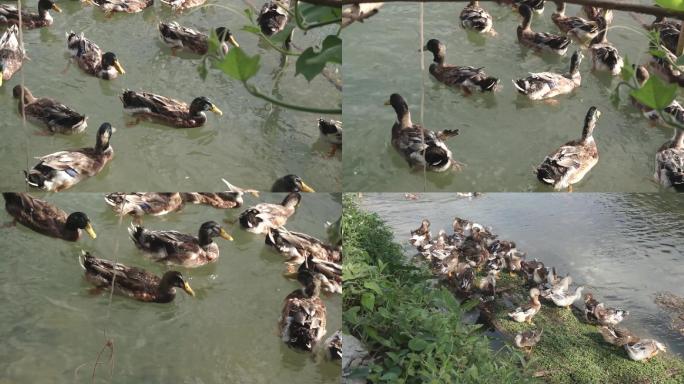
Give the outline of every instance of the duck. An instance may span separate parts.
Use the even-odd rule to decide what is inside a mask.
[[[496,288],[497,272],[492,270],[493,271],[489,271],[485,277],[481,278],[478,284],[478,288],[481,292],[485,292],[490,293],[492,297],[496,295]]]
[[[301,195],[296,192],[290,192],[284,199],[281,204],[261,203],[242,212],[239,217],[239,221],[242,228],[249,232],[257,234],[267,234],[270,229],[284,226],[290,216],[294,214],[297,207],[301,201]]]
[[[608,325],[615,326],[621,322],[629,315],[628,311],[622,309],[605,307],[605,303],[599,303],[594,309],[593,313],[593,317],[599,324],[604,325]]]
[[[320,134],[320,138],[331,145],[331,152],[327,155],[330,157],[334,156],[338,148],[341,148],[342,144],[342,122],[335,120],[327,120],[320,118],[318,120],[318,126]]]
[[[431,242],[432,238],[430,230],[430,221],[427,219],[423,219],[419,228],[410,231],[411,237],[409,243],[417,247],[424,244],[428,244]]]
[[[498,3],[503,3],[512,5],[513,10],[517,10],[523,5],[527,6],[536,14],[542,15],[544,13],[545,5],[545,0],[497,0]]]
[[[516,334],[514,338],[514,343],[516,347],[526,350],[529,352],[533,347],[537,345],[541,338],[543,332],[543,328],[538,330],[533,330],[521,332]]]
[[[495,91],[499,82],[497,78],[488,76],[483,69],[469,66],[460,66],[445,64],[446,47],[443,43],[436,39],[432,39],[427,42],[424,49],[433,53],[433,62],[429,68],[429,73],[438,81],[448,86],[460,89],[467,95],[473,92]]]
[[[343,342],[341,330],[337,330],[335,333],[326,339],[324,343],[325,347],[325,356],[327,360],[334,361],[342,361],[342,344]]]
[[[180,288],[192,297],[196,295],[181,273],[177,271],[168,271],[161,277],[142,269],[95,257],[89,252],[83,251],[79,261],[85,272],[85,278],[99,290],[106,290],[113,286],[115,293],[143,302],[170,303],[176,298],[176,287]]]
[[[556,306],[560,307],[564,307],[568,310],[574,302],[581,297],[581,293],[584,288],[583,286],[578,286],[573,294],[569,294],[568,292],[556,293],[552,293],[549,297],[550,300],[553,301]]]
[[[589,47],[592,57],[592,67],[594,71],[598,71],[607,72],[614,76],[619,76],[624,65],[623,57],[622,59],[617,48],[607,40],[607,24],[605,18],[602,16],[598,16],[597,21],[599,28],[599,32],[592,40]]]
[[[538,288],[532,288],[529,293],[531,299],[529,304],[525,306],[516,308],[513,312],[508,313],[508,315],[513,321],[518,322],[524,322],[531,323],[534,316],[539,312],[541,308],[541,304],[539,300],[540,292]]]
[[[636,99],[630,95],[630,99],[633,106],[641,111],[643,115],[651,121],[655,125],[663,123],[663,120],[660,114],[655,110],[641,103]],[[684,108],[677,100],[673,100],[670,105],[666,107],[663,111],[665,114],[669,115],[680,124],[684,124]],[[636,65],[632,64],[632,67],[635,73],[635,78],[639,88],[643,87],[650,77],[650,75],[646,67],[642,65]]]
[[[175,55],[177,50],[185,50],[196,54],[203,55],[208,53],[209,43],[209,36],[194,29],[182,26],[175,22],[160,22],[158,25],[161,41],[172,49],[172,55]],[[219,27],[215,29],[215,33],[220,42],[219,52],[223,55],[227,54],[230,48],[229,44],[235,47],[239,47],[238,43],[229,29],[225,27]]]
[[[315,190],[304,182],[302,178],[294,174],[289,174],[279,178],[275,180],[270,190],[272,192],[315,192]]]
[[[636,361],[646,361],[656,356],[660,352],[666,352],[666,348],[664,344],[652,339],[641,339],[637,341],[624,344],[623,346],[627,353],[630,359]]]
[[[532,260],[521,260],[521,270],[524,276],[527,281],[533,281],[534,272],[538,269],[545,268],[544,263],[536,259]]]
[[[103,54],[101,48],[92,41],[86,38],[83,33],[78,35],[71,30],[67,35],[67,49],[73,59],[83,71],[90,75],[106,80],[116,79],[120,75],[125,74],[125,71],[114,52],[107,52]]]
[[[684,130],[674,127],[674,134],[672,138],[662,145],[656,153],[655,158],[655,168],[654,179],[662,186],[666,188],[672,187],[677,191],[684,191]]]
[[[181,193],[177,192],[168,193],[148,192],[136,192],[130,193],[118,192],[114,192],[105,195],[104,200],[118,216],[129,215],[139,218],[145,215],[159,216],[179,211],[184,207],[185,203]]]
[[[532,11],[529,6],[524,4],[519,7],[519,12],[523,17],[523,22],[517,29],[517,34],[519,43],[535,50],[553,53],[559,55],[565,55],[570,44],[570,39],[564,36],[547,33],[535,32],[531,30]]]
[[[228,190],[223,192],[189,192],[181,194],[184,202],[193,204],[208,205],[214,208],[221,209],[232,209],[241,207],[244,203],[244,195],[247,193],[255,197],[259,197],[259,191],[252,189],[241,188],[232,184],[225,179],[221,180],[227,186]]]
[[[553,295],[561,295],[566,294],[573,279],[569,276],[565,276],[565,277],[559,280],[556,284],[552,284],[550,288],[542,290],[541,293],[541,297],[549,299]],[[586,294],[589,295],[591,294]],[[586,299],[585,302],[586,304]]]
[[[630,332],[630,331],[625,328],[616,327],[610,326],[600,326],[599,330],[603,337],[604,341],[610,344],[618,346],[623,346],[629,343],[635,343],[639,339]]]
[[[532,73],[527,77],[521,79],[513,80],[513,83],[518,92],[531,100],[540,100],[549,99],[561,95],[570,93],[581,85],[581,74],[579,70],[581,62],[584,56],[580,51],[576,51],[571,58],[569,73],[563,74],[550,72]]]
[[[265,239],[265,245],[273,247],[276,251],[292,260],[298,260],[298,263],[304,262],[306,253],[317,259],[332,262],[340,262],[342,257],[341,253],[339,248],[323,242],[315,237],[299,232],[289,231],[283,227],[278,227],[274,228],[270,228]]]
[[[216,221],[207,221],[201,225],[197,236],[185,234],[175,231],[166,230],[162,231],[146,229],[140,225],[132,224],[128,230],[131,239],[135,246],[158,262],[162,262],[166,264],[180,265],[189,268],[199,267],[215,261],[219,258],[219,246],[213,241],[213,237],[220,237],[226,240],[233,241],[232,237]]]
[[[15,73],[20,69],[26,56],[23,47],[19,44],[18,33],[19,31],[17,25],[11,25],[2,35],[0,38],[0,86],[2,86],[3,81],[10,80]]]
[[[600,116],[600,112],[596,108],[592,106],[587,113],[582,133],[580,139],[569,141],[547,156],[537,169],[536,174],[539,181],[545,184],[552,185],[555,190],[559,190],[567,188],[571,191],[572,185],[581,181],[586,174],[598,163],[599,155],[597,147],[593,135],[597,120]]]
[[[651,55],[651,58],[648,63],[651,69],[664,80],[669,83],[674,83],[682,87],[684,86],[684,66],[676,64],[678,59],[677,56],[663,45],[661,44],[659,51],[662,54],[656,55]],[[655,48],[651,47],[653,51]]]
[[[509,276],[515,276],[516,273],[522,270],[522,262],[524,258],[524,254],[514,251],[516,252],[511,252],[504,255],[504,259],[506,263],[506,267],[509,271]]]
[[[112,13],[137,13],[142,11],[149,7],[153,6],[155,0],[83,0],[87,3],[98,7],[102,9],[107,17],[111,16]]]
[[[460,24],[462,28],[481,34],[494,33],[492,28],[493,24],[493,18],[485,9],[480,6],[478,0],[471,0],[461,12],[460,15]]]
[[[665,19],[663,16],[656,16],[655,20],[651,24],[646,26],[648,30],[658,32],[660,43],[671,52],[676,52],[677,45],[681,28],[681,24],[677,22]]]
[[[29,89],[20,85],[16,85],[13,89],[13,97],[19,100],[18,105],[19,114],[30,120],[41,124],[51,134],[57,133],[64,134],[74,134],[83,132],[87,127],[87,116],[79,113],[62,103],[54,99],[46,97],[36,98]]]
[[[68,214],[58,207],[44,200],[39,199],[32,196],[27,193],[20,193],[2,192],[5,203],[5,209],[13,218],[13,225],[17,222],[35,231],[44,235],[68,241],[75,242],[81,238],[81,230],[84,230],[94,240],[97,236],[88,215],[82,212],[75,212]]]
[[[30,29],[40,28],[49,26],[53,24],[53,18],[50,13],[50,9],[61,14],[62,10],[57,5],[54,0],[38,0],[38,13],[34,13],[22,8],[21,13],[21,25],[23,28]],[[0,4],[0,25],[19,25],[20,17],[17,7],[13,5]]]
[[[459,130],[446,130],[435,132],[429,130],[418,124],[412,122],[407,103],[403,97],[395,93],[390,96],[390,100],[386,103],[394,108],[397,118],[392,128],[392,145],[404,158],[412,168],[423,168],[435,172],[443,172],[457,166],[452,157],[452,153],[443,141],[458,134]]]
[[[580,44],[584,44],[595,38],[599,32],[599,26],[596,21],[588,20],[575,16],[565,16],[566,3],[562,1],[556,1],[557,10],[551,16],[552,20],[561,31]]]
[[[206,3],[206,0],[160,0],[162,4],[164,4],[171,7],[173,11],[182,11],[191,8],[200,6]]]
[[[592,293],[586,293],[584,297],[585,308],[584,312],[585,318],[588,322],[595,322],[596,320],[594,313],[596,307],[598,306],[599,302],[594,298]]]
[[[606,9],[597,7],[589,6],[583,6],[582,9],[583,14],[590,20],[596,21],[599,16],[603,16],[608,24],[612,23],[613,17],[613,11],[610,9]]]
[[[217,107],[206,97],[198,97],[193,100],[189,106],[184,102],[156,94],[139,91],[125,90],[122,95],[121,98],[125,112],[129,113],[136,117],[135,121],[132,125],[137,124],[141,117],[146,117],[172,127],[181,128],[194,128],[203,126],[208,121],[204,111],[210,111],[222,117],[222,111]]]
[[[91,147],[61,151],[39,157],[40,162],[30,170],[24,172],[26,181],[29,186],[53,192],[58,192],[72,187],[81,181],[97,174],[112,160],[114,151],[110,143],[111,136],[115,130],[110,124],[105,122],[98,128],[95,147]]]
[[[267,1],[258,12],[257,21],[262,33],[266,36],[271,36],[283,31],[289,20],[289,15],[286,8],[289,7],[289,0],[281,0],[279,1]]]
[[[287,270],[284,275],[288,278],[294,278],[303,284],[306,284],[306,280],[309,273],[320,275],[321,281],[321,287],[323,291],[333,294],[342,293],[342,265],[337,263],[316,258],[310,253],[306,253],[302,261],[287,262]]]
[[[303,288],[294,291],[285,297],[283,304],[282,313],[279,320],[279,331],[282,341],[291,348],[307,351],[311,351],[326,333],[326,308],[324,302],[320,299],[321,281],[321,275],[310,273],[305,273],[302,279],[306,283]]]

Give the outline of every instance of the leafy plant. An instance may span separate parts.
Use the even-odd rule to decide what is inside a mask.
[[[259,36],[261,40],[285,57],[297,57],[295,65],[295,76],[302,74],[309,82],[322,73],[328,64],[342,64],[342,41],[339,37],[339,27],[336,34],[327,35],[319,46],[309,47],[300,52],[292,51],[289,42],[294,32],[298,30],[305,32],[317,28],[339,23],[341,19],[341,7],[334,7],[320,6],[309,4],[299,4],[299,0],[293,0],[293,9],[288,11],[291,20],[284,30],[272,36],[268,37],[261,32],[252,9],[245,9],[244,14],[249,24],[245,25],[242,30]],[[231,48],[225,56],[218,55],[219,39],[213,32],[209,39],[209,52],[202,61],[198,69],[199,75],[205,80],[210,67],[221,71],[230,77],[243,83],[246,90],[251,94],[279,106],[296,110],[321,114],[341,114],[341,107],[320,109],[298,104],[289,103],[263,93],[253,84],[248,81],[259,73],[261,56],[257,54],[250,57],[242,48]]]

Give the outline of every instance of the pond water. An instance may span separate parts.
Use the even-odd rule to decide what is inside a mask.
[[[626,100],[626,91],[618,109],[611,105],[610,95],[620,80],[591,73],[591,58],[587,51],[581,67],[582,87],[573,94],[559,97],[557,106],[530,101],[518,95],[511,81],[533,72],[551,71],[563,73],[568,71],[571,53],[578,47],[573,44],[565,58],[540,56],[520,47],[515,36],[521,18],[508,7],[485,1],[482,5],[492,14],[498,35],[494,37],[469,36],[458,24],[458,15],[466,3],[433,3],[424,5],[424,39],[437,38],[446,44],[448,64],[484,67],[489,75],[500,78],[503,88],[499,93],[466,97],[434,80],[426,71],[433,59],[430,53],[420,56],[420,8],[420,4],[385,4],[376,15],[364,23],[357,23],[344,30],[344,119],[347,132],[344,157],[345,191],[547,191],[552,190],[537,181],[532,171],[548,154],[567,141],[580,137],[584,119],[589,107],[596,106],[602,113],[595,134],[600,156],[599,164],[574,188],[579,191],[603,191],[638,192],[657,191],[660,187],[652,181],[655,151],[672,135],[670,128],[653,128]],[[406,98],[414,120],[432,130],[459,129],[461,134],[447,142],[456,159],[466,165],[461,172],[429,173],[425,181],[422,172],[410,172],[406,163],[390,145],[390,130],[396,118],[392,107],[382,105],[395,91]],[[629,13],[616,12],[608,37],[631,62],[645,62],[648,43],[644,31]],[[548,1],[543,17],[535,16],[532,25],[533,30],[558,33],[550,17],[556,7]],[[567,15],[577,14],[579,6],[568,4]],[[640,14],[644,22],[651,22],[653,17]],[[420,108],[424,91],[423,118]],[[421,72],[421,59],[425,69]]]
[[[181,212],[158,218],[146,217],[143,224],[151,228],[196,233],[201,223],[208,220],[223,222],[227,231],[235,238],[233,242],[217,239],[221,252],[219,262],[194,269],[181,269],[196,293],[195,299],[179,291],[175,301],[169,304],[140,303],[124,297],[114,296],[110,307],[108,294],[94,295],[89,293],[90,284],[84,280],[78,257],[81,249],[89,250],[97,256],[144,268],[161,275],[166,268],[147,259],[134,246],[127,235],[128,217],[121,222],[104,203],[101,193],[69,193],[47,196],[48,200],[69,212],[81,210],[88,214],[98,235],[97,239],[85,238],[74,244],[40,235],[22,226],[0,229],[0,246],[3,250],[3,265],[0,269],[0,305],[2,309],[0,326],[0,383],[34,383],[49,382],[90,383],[94,363],[105,342],[104,331],[114,344],[113,380],[109,381],[108,351],[103,352],[103,365],[96,370],[96,383],[271,383],[275,382],[334,383],[339,381],[340,365],[324,361],[316,361],[311,354],[298,352],[284,346],[277,334],[277,324],[284,297],[299,286],[281,276],[284,266],[282,257],[264,246],[262,236],[248,233],[240,229],[238,224],[226,224],[223,220],[234,221],[242,210],[215,210],[209,207],[188,206]],[[341,213],[340,195],[306,194],[297,212],[288,222],[287,228],[325,239],[324,222],[337,220]],[[329,335],[341,326],[341,299],[339,295],[324,297],[326,309]],[[264,194],[259,201],[280,201],[284,194]],[[2,208],[0,222],[7,222],[11,218]],[[249,197],[246,204],[256,204],[258,200]]]
[[[683,199],[676,195],[632,194],[488,194],[470,199],[444,193],[420,195],[418,201],[407,201],[402,194],[364,194],[361,206],[380,215],[394,231],[396,241],[403,244],[408,256],[416,252],[407,242],[411,230],[418,227],[422,218],[430,219],[433,235],[441,228],[450,232],[454,216],[470,219],[486,226],[491,226],[499,238],[516,241],[517,248],[527,253],[527,258],[537,258],[549,266],[555,266],[559,274],[571,274],[574,284],[583,285],[603,302],[629,310],[630,315],[622,324],[642,337],[653,337],[665,343],[670,351],[684,357],[684,336],[670,327],[671,316],[653,303],[657,293],[669,292],[683,298],[684,290],[681,283],[684,278],[684,231],[680,225],[684,220]]]
[[[25,190],[22,170],[35,164],[34,157],[62,150],[95,145],[95,131],[106,120],[118,129],[112,139],[116,157],[101,174],[74,187],[74,191],[92,192],[114,190],[178,191],[215,190],[222,188],[220,178],[224,177],[236,185],[268,191],[275,178],[291,173],[297,174],[318,191],[333,192],[341,190],[341,158],[325,158],[330,147],[319,141],[317,122],[319,115],[283,109],[250,95],[240,83],[213,69],[203,83],[198,74],[199,56],[179,53],[175,58],[159,39],[157,25],[161,21],[175,21],[205,32],[219,26],[228,26],[247,55],[261,54],[261,71],[252,81],[263,93],[272,94],[290,103],[322,108],[333,108],[339,105],[342,95],[321,75],[309,83],[301,76],[296,76],[292,58],[278,81],[280,56],[274,49],[266,49],[257,36],[240,30],[248,23],[242,11],[248,7],[245,2],[209,0],[207,6],[177,15],[159,2],[142,13],[130,15],[116,14],[107,19],[100,10],[77,1],[63,1],[59,4],[64,13],[53,13],[54,23],[50,28],[26,31],[24,36],[27,53],[31,59],[14,77],[0,88],[0,127],[4,134],[0,145],[0,190]],[[125,88],[149,91],[188,102],[198,96],[207,96],[224,112],[221,118],[209,112],[207,125],[195,129],[177,129],[147,122],[128,128],[125,123],[131,120],[123,111],[119,96]],[[23,77],[27,87],[38,97],[53,97],[89,116],[89,128],[83,133],[71,136],[58,135],[47,137],[34,135],[41,129],[31,123],[23,129],[11,90]],[[104,50],[114,51],[127,73],[114,81],[105,81],[86,75],[74,64],[63,74],[67,64],[65,32],[83,32]],[[331,26],[294,36],[299,47],[307,47],[335,29]],[[264,0],[248,2],[259,8]],[[29,1],[27,6],[35,9],[36,1]]]

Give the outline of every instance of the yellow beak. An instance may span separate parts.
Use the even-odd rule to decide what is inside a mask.
[[[195,293],[187,282],[185,282],[183,288],[184,291],[191,296],[195,297]]]
[[[63,12],[62,11],[56,4],[53,4],[52,7],[53,10],[59,13]]]
[[[3,82],[3,77],[1,72],[0,74],[0,86],[2,86]]]
[[[214,105],[213,104],[210,110],[210,111],[220,116],[223,114],[221,110]]]
[[[224,239],[231,241],[233,241],[233,239],[231,235],[226,232],[223,228],[221,228],[220,237],[222,237]]]
[[[97,236],[90,222],[88,222],[85,228],[85,230],[89,236],[93,239],[96,239]]]
[[[303,192],[315,192],[315,190],[306,184],[307,183],[302,182],[302,188],[301,188]]]
[[[118,60],[115,60],[113,65],[119,74],[125,74],[125,70],[124,69],[121,65]]]
[[[240,46],[237,42],[233,36],[229,36],[228,38],[228,42],[234,46],[239,48]]]

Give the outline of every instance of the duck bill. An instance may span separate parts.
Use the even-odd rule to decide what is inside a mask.
[[[306,184],[307,183],[302,182],[302,186],[301,190],[304,192],[308,192],[311,193],[316,191],[311,187]]]
[[[183,288],[182,288],[185,292],[191,296],[195,297],[195,293],[187,282],[185,282]]]
[[[227,240],[232,241],[233,241],[233,237],[229,234],[222,228],[220,232],[220,237]]]
[[[228,36],[228,42],[232,45],[237,48],[241,47],[240,46],[236,40],[233,36]]]
[[[210,111],[220,116],[224,115],[223,114],[223,112],[218,108],[214,105],[213,104],[210,110]]]
[[[3,84],[3,76],[1,72],[0,73],[0,88]]]
[[[55,4],[53,4],[51,8],[56,12],[61,13],[62,11],[60,7]]]
[[[97,236],[95,231],[91,224],[92,223],[87,223],[85,230],[89,236],[93,239],[96,239]]]
[[[125,74],[125,70],[124,69],[121,65],[118,60],[115,60],[113,65],[119,74]]]
[[[391,102],[388,100],[384,102],[384,105],[387,106],[391,105]]]

